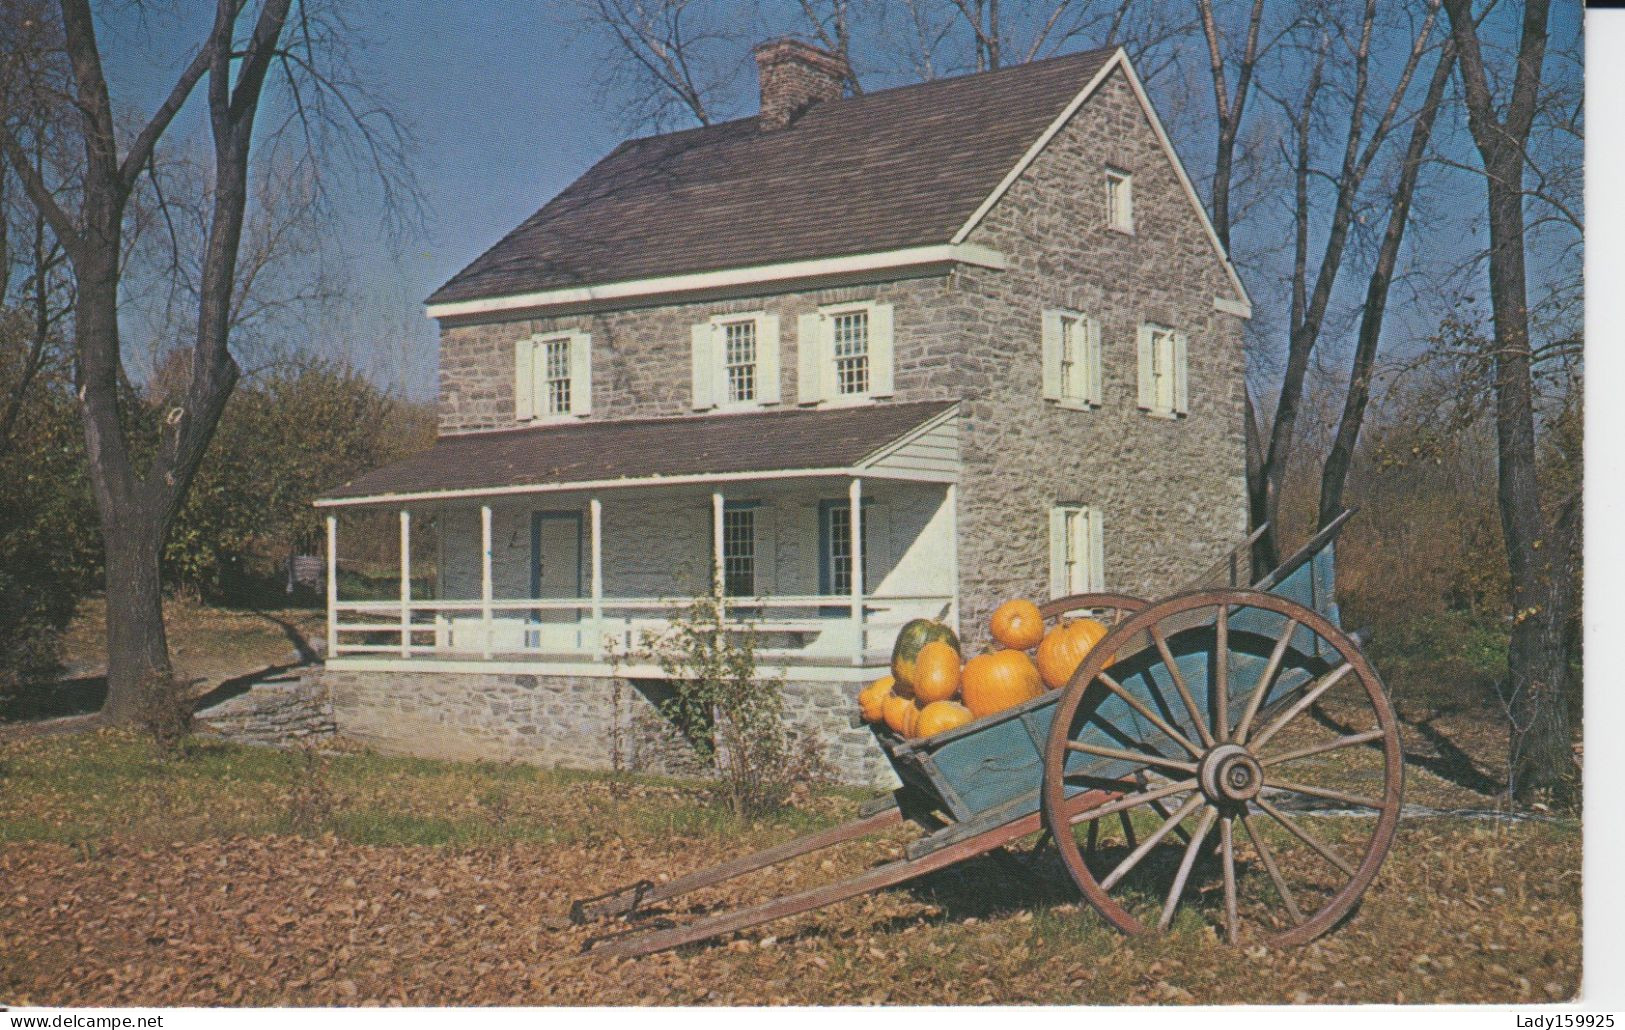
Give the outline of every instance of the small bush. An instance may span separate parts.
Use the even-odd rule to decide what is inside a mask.
[[[658,703],[662,715],[718,778],[718,795],[736,816],[751,817],[782,808],[798,785],[824,777],[812,741],[797,739],[785,720],[782,679],[758,677],[754,630],[737,631],[727,628],[723,604],[717,597],[700,597],[691,602],[665,631],[645,633],[639,649],[630,657],[657,665],[670,680],[671,694]]]

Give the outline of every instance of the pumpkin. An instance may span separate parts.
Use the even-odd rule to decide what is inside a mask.
[[[961,674],[961,661],[959,653],[944,641],[934,640],[922,647],[916,657],[913,690],[915,698],[923,705],[951,700],[959,690]]]
[[[1039,696],[1042,692],[1039,674],[1032,661],[1022,650],[1005,649],[973,658],[966,665],[962,674],[962,692],[964,704],[975,717],[981,718],[1025,702]]]
[[[876,680],[858,694],[859,707],[865,720],[872,723],[884,721],[884,702],[893,692],[894,679],[889,675]]]
[[[1044,683],[1052,689],[1059,689],[1067,684],[1090,651],[1109,632],[1106,626],[1094,619],[1082,618],[1061,624],[1050,631],[1039,646],[1037,654],[1037,665]]]
[[[917,721],[916,732],[919,737],[929,737],[971,722],[975,716],[963,705],[953,701],[945,700],[932,703],[922,709]]]
[[[992,636],[1002,647],[1020,650],[1030,649],[1038,645],[1044,637],[1044,625],[1039,609],[1033,602],[1017,599],[1004,602],[993,613],[990,624]]]
[[[883,702],[883,715],[886,725],[901,736],[908,737],[914,734],[919,714],[919,710],[912,699],[893,694]]]
[[[958,653],[959,641],[953,630],[942,623],[926,619],[914,619],[905,624],[899,632],[892,653],[891,670],[896,682],[895,692],[902,694],[911,694],[913,690],[916,660],[920,651],[925,645],[934,641],[942,641]]]

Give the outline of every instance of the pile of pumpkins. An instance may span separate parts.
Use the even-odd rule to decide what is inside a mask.
[[[1093,647],[1108,633],[1107,626],[1088,617],[1066,621],[1046,631],[1038,606],[1027,600],[1010,600],[997,607],[990,620],[990,632],[999,648],[963,661],[959,641],[952,628],[934,620],[916,619],[902,626],[891,658],[891,674],[873,682],[858,695],[863,718],[908,738],[927,738],[1013,707],[1065,685]]]

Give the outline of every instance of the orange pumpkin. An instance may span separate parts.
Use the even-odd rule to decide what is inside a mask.
[[[929,737],[970,722],[974,717],[968,708],[956,702],[947,700],[931,703],[921,710],[916,727],[916,734],[921,737]]]
[[[886,699],[883,704],[883,715],[886,725],[895,732],[905,737],[913,736],[919,715],[919,710],[911,699],[894,695]]]
[[[1003,647],[1020,650],[1026,650],[1037,646],[1044,638],[1044,627],[1042,617],[1037,606],[1030,601],[1017,599],[1002,603],[993,613],[990,625],[992,636]]]
[[[1044,682],[1050,689],[1059,689],[1065,686],[1094,646],[1108,634],[1108,628],[1103,624],[1088,617],[1062,623],[1050,631],[1039,646],[1037,654],[1037,666]]]
[[[1042,691],[1039,674],[1032,661],[1024,652],[1011,648],[972,658],[966,665],[962,675],[962,691],[964,704],[975,717],[980,718],[1025,702],[1040,695]]]
[[[913,691],[914,697],[923,705],[949,700],[954,697],[960,687],[961,661],[958,651],[943,641],[931,641],[921,648],[915,660]]]
[[[859,707],[865,720],[872,723],[884,721],[884,700],[893,694],[894,678],[889,675],[876,680],[858,694]]]

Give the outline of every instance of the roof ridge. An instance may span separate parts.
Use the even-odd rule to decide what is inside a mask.
[[[621,418],[590,419],[538,425],[526,425],[437,434],[433,446],[456,441],[480,440],[502,435],[525,433],[562,433],[600,429],[608,426],[627,427],[679,422],[686,424],[704,420],[799,415],[805,416],[885,409],[895,410],[932,407],[942,410],[960,402],[961,398],[940,398],[846,407],[805,407],[795,406],[771,410],[767,409]]]

